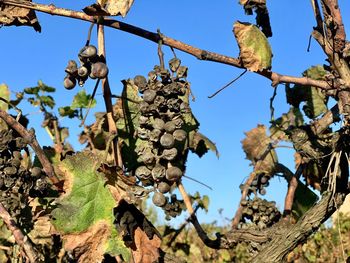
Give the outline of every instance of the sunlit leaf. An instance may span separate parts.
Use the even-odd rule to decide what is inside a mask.
[[[60,116],[64,117],[66,116],[70,118],[74,118],[74,117],[78,116],[78,110],[74,109],[73,110],[70,106],[66,106],[64,107],[60,107],[58,108],[58,112],[60,115]]]
[[[86,92],[84,89],[80,91],[74,96],[73,101],[71,105],[71,109],[87,108],[89,106],[89,102],[91,98],[91,95],[86,93]],[[91,104],[91,108],[95,107],[96,103],[96,101],[94,98]]]
[[[43,96],[45,95],[39,97],[39,98],[41,102],[44,106],[47,106],[51,108],[51,109],[55,106],[55,102],[52,96]]]
[[[259,28],[254,25],[247,23],[236,22],[234,25],[234,34],[238,43],[240,51],[240,58],[242,62],[244,67],[251,71],[255,72],[271,68],[272,55],[272,51],[269,43],[265,35],[261,32]]]

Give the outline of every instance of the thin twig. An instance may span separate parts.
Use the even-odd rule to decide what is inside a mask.
[[[212,98],[222,91],[223,90],[231,85],[240,78],[247,72],[247,69],[245,69],[240,75],[228,83],[224,86],[214,93],[212,95],[208,96],[208,98]]]
[[[91,36],[92,31],[95,24],[93,21],[90,26],[88,31],[88,35],[87,40],[85,46],[88,46],[90,44]]]
[[[244,68],[244,67],[239,59],[204,50],[195,47],[177,40],[173,39],[162,34],[162,41],[164,45],[180,50],[194,56],[199,59],[230,65],[239,68]],[[95,23],[95,18],[84,13],[67,9],[55,7],[53,4],[47,5],[39,4],[27,1],[2,0],[1,3],[8,5],[26,8],[53,15],[63,16]],[[266,70],[264,71],[254,72],[271,80],[273,85],[276,85],[280,83],[290,83],[313,86],[325,90],[335,89],[336,88],[331,86],[325,81],[315,80],[304,77],[296,77],[284,75]],[[112,28],[136,35],[154,42],[158,44],[159,38],[159,34],[151,32],[135,26],[115,20],[109,19],[104,19],[103,21],[99,21],[99,23]]]
[[[2,118],[10,127],[18,132],[21,137],[27,141],[36,154],[39,160],[42,165],[45,172],[53,184],[55,184],[59,182],[59,180],[56,176],[52,165],[46,156],[44,152],[40,146],[35,136],[35,134],[32,134],[27,130],[17,121],[10,115],[5,111],[0,109],[0,118]]]
[[[177,185],[181,195],[184,201],[184,203],[186,207],[186,208],[190,215],[194,215],[194,210],[192,206],[190,198],[187,193],[182,183],[180,182],[178,182]]]
[[[24,235],[22,231],[18,228],[15,222],[10,215],[1,202],[0,205],[0,217],[6,225],[13,235],[17,244],[21,247],[31,263],[33,263],[42,262],[43,258],[43,256],[36,250],[28,237]]]
[[[271,116],[270,114],[271,122],[275,121],[274,120],[274,114],[275,108],[274,110],[273,103],[275,98],[277,94],[277,90],[278,86],[277,86],[275,87],[274,88],[274,89],[272,97],[270,99],[270,112]]]
[[[193,178],[185,175],[183,175],[183,177],[193,181],[202,185],[203,186],[207,187],[208,189],[213,190],[212,187],[208,186],[208,185]]]

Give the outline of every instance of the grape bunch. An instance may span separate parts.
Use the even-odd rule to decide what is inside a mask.
[[[136,148],[138,166],[135,172],[136,177],[141,181],[144,186],[155,186],[155,192],[152,199],[155,205],[161,207],[171,215],[176,216],[178,208],[173,208],[178,205],[173,196],[170,199],[164,195],[170,191],[172,186],[181,179],[184,173],[186,156],[188,151],[188,134],[185,128],[184,114],[191,112],[188,104],[184,98],[187,94],[189,84],[186,80],[187,71],[187,67],[181,65],[180,59],[174,58],[169,61],[170,71],[155,65],[154,70],[148,72],[148,79],[139,75],[134,78],[134,82],[142,96],[142,100],[139,104],[140,115],[137,130],[137,136],[142,142]]]
[[[270,226],[278,221],[281,217],[280,213],[276,206],[275,202],[270,202],[264,199],[258,198],[256,197],[252,200],[245,200],[240,202],[243,208],[242,213],[242,217],[240,225],[242,228],[247,227],[246,222],[246,220],[250,220],[254,227],[258,229],[263,229]]]
[[[248,194],[255,193],[255,195],[258,191],[260,195],[265,195],[266,193],[266,187],[270,186],[269,185],[270,176],[264,173],[259,173],[261,174],[257,174],[252,182],[249,187]],[[244,187],[244,183],[240,185],[240,190],[243,191]]]
[[[67,74],[64,80],[64,87],[69,90],[73,89],[78,81],[79,86],[83,86],[85,82],[89,77],[92,79],[102,79],[106,77],[108,73],[108,68],[103,57],[98,55],[96,47],[92,45],[85,45],[80,51],[78,55],[79,61],[80,63],[79,68],[75,60],[69,60],[68,64],[65,70]]]
[[[28,202],[29,197],[35,197],[43,195],[48,189],[48,185],[40,167],[33,167],[30,169],[24,166],[23,156],[21,152],[26,151],[28,153],[27,144],[23,138],[15,136],[12,130],[2,129],[0,132],[0,194],[1,192],[0,201],[3,206],[4,206],[14,219],[19,220],[25,220],[26,214],[30,214]]]

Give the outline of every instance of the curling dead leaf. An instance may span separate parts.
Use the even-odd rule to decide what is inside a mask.
[[[270,22],[269,13],[266,4],[266,0],[240,0],[240,4],[244,6],[245,13],[248,15],[252,15],[254,10],[256,14],[256,21],[257,25],[261,28],[266,37],[270,37],[272,36],[272,32]]]
[[[262,172],[269,174],[273,174],[275,168],[275,164],[278,162],[277,155],[275,151],[271,146],[271,140],[266,134],[266,127],[263,125],[259,125],[246,133],[246,138],[242,142],[242,147],[247,157],[252,163],[254,166],[255,173]]]
[[[9,26],[30,26],[34,28],[36,32],[41,32],[41,27],[34,11],[29,9],[18,7],[3,4],[2,5],[0,1],[0,25]],[[28,0],[29,3],[32,0]]]
[[[251,71],[255,72],[271,68],[272,55],[272,51],[268,41],[265,35],[261,32],[259,28],[254,25],[247,23],[235,22],[233,31],[240,49],[240,58],[242,62],[244,67]]]
[[[202,134],[198,132],[194,131],[193,131],[189,133],[189,147],[191,151],[195,153],[200,157],[201,157],[210,150],[214,152],[219,159],[219,153],[216,146],[212,141]]]
[[[110,14],[108,15],[115,16],[120,15],[124,18],[130,9],[134,1],[135,0],[98,0],[98,2],[102,8],[108,12]]]
[[[138,249],[132,251],[135,263],[156,262],[159,258],[159,248],[161,244],[161,239],[156,235],[154,235],[152,239],[149,239],[148,237],[142,229],[138,227],[135,231],[134,237],[135,241],[135,244]]]
[[[116,225],[119,232],[123,233],[123,239],[126,245],[132,249],[133,258],[135,262],[139,263],[148,262],[157,262],[159,259],[159,255],[161,242],[160,235],[157,230],[137,208],[133,205],[128,204],[124,201],[121,201],[116,209],[115,208]]]

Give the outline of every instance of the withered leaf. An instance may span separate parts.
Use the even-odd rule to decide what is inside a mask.
[[[243,5],[245,11],[247,15],[252,15],[254,10],[256,14],[256,21],[257,25],[261,28],[266,37],[270,37],[272,36],[272,32],[270,22],[269,13],[266,4],[266,0],[240,0],[240,4]]]
[[[115,16],[120,15],[124,18],[130,9],[134,1],[135,0],[98,0],[98,2],[102,8],[108,12],[110,14],[108,15]]]
[[[36,32],[41,32],[41,27],[39,23],[34,10],[2,4],[0,3],[0,25],[9,26],[30,26],[34,28]],[[28,0],[29,3],[32,0]]]
[[[161,240],[159,232],[135,206],[127,203],[125,201],[121,201],[118,206],[115,210],[115,216],[116,218],[115,223],[119,232],[123,232],[123,239],[126,245],[132,249],[133,257],[135,262],[157,262],[159,256]]]
[[[261,32],[259,28],[249,23],[242,23],[238,21],[234,24],[233,31],[239,46],[240,52],[240,58],[242,62],[244,67],[251,71],[255,72],[271,68],[272,55],[272,51],[268,41],[265,35]]]
[[[271,140],[266,134],[266,127],[263,125],[259,125],[246,133],[246,138],[241,142],[243,149],[246,154],[247,158],[251,161],[254,166],[255,173],[262,172],[269,174],[273,174],[275,169],[275,165],[278,161],[276,152],[271,146]]]

